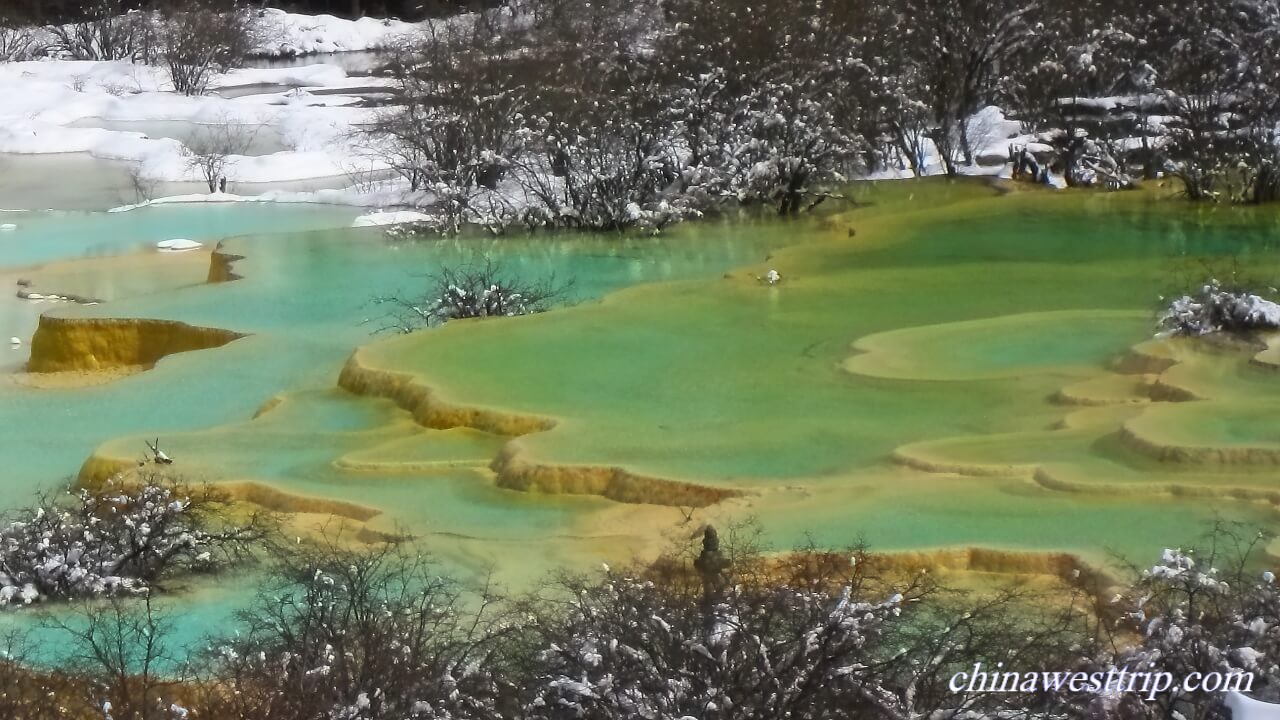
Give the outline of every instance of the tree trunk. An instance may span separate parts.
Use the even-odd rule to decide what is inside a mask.
[[[959,141],[963,162],[967,165],[973,165],[973,154],[969,139],[969,122],[967,117],[961,117],[958,124],[959,132]]]

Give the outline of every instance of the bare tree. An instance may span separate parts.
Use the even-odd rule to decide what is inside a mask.
[[[46,43],[41,29],[36,27],[28,14],[22,12],[22,8],[5,6],[0,8],[0,62],[31,60],[43,54],[46,49]]]
[[[65,24],[54,24],[49,26],[57,48],[76,59],[89,60],[131,60],[139,62],[153,62],[156,57],[156,24],[150,13],[135,9],[125,0],[90,0],[83,8],[81,19]]]
[[[901,74],[901,79],[890,84],[890,90],[904,94],[895,101],[902,111],[916,111],[915,101],[926,105],[931,123],[929,134],[949,175],[957,174],[960,163],[972,163],[974,150],[967,125],[972,114],[993,98],[1002,68],[1017,54],[1031,49],[1036,26],[1031,20],[1041,4],[1033,0],[907,0],[879,5],[876,33],[898,44],[900,59],[887,69]],[[899,130],[899,143],[908,138]]]
[[[184,153],[188,168],[198,174],[206,183],[210,193],[218,192],[224,188],[232,157],[245,154],[252,144],[255,132],[226,118],[205,126],[189,140],[184,148]]]
[[[1144,58],[1159,70],[1154,85],[1171,117],[1162,126],[1169,161],[1165,169],[1181,180],[1187,197],[1193,200],[1226,199],[1237,201],[1257,198],[1251,186],[1269,175],[1240,173],[1241,166],[1261,169],[1274,164],[1278,105],[1275,88],[1276,58],[1274,6],[1263,3],[1202,4],[1186,1],[1152,7],[1147,19],[1150,54]]]
[[[865,46],[866,4],[860,0],[791,3],[767,0],[740,14],[734,2],[672,2],[663,8],[668,29],[659,35],[654,72],[662,86],[657,121],[670,129],[655,134],[679,162],[673,162],[684,197],[679,199],[703,209],[731,203],[770,205],[783,215],[792,215],[828,198],[858,166],[866,147],[862,137],[871,68],[861,55]]]
[[[85,680],[65,672],[37,666],[38,645],[29,632],[10,630],[0,636],[0,716],[33,720],[52,720],[70,715],[88,717],[97,709],[88,699],[84,690]]]
[[[182,0],[165,4],[162,10],[158,41],[160,58],[168,72],[175,91],[187,95],[203,95],[214,76],[240,65],[254,47],[254,26],[248,10],[237,0]]]
[[[141,163],[134,163],[129,166],[128,175],[129,181],[134,193],[134,201],[140,203],[154,199],[160,181],[147,175]]]
[[[175,704],[177,657],[169,639],[172,632],[172,621],[169,615],[156,607],[149,594],[137,599],[113,598],[105,602],[85,602],[78,607],[76,613],[51,615],[44,624],[64,638],[62,666],[91,683],[81,691],[87,693],[90,705],[99,709],[102,717],[114,720],[180,720],[184,713]]]
[[[273,576],[255,603],[239,615],[240,629],[212,640],[212,649],[200,663],[212,670],[203,704],[210,717],[238,720],[273,718],[284,720],[372,720],[378,718],[483,718],[510,717],[498,707],[506,682],[493,671],[503,665],[505,637],[513,633],[513,626],[497,624],[492,615],[497,596],[487,584],[464,598],[463,588],[439,574],[429,561],[408,544],[392,543],[366,547],[352,546],[346,539],[329,537],[312,546],[282,548]]]
[[[408,182],[411,190],[430,193],[429,207],[438,217],[437,230],[453,235],[465,224],[479,224],[499,233],[509,220],[510,206],[503,194],[496,191],[524,146],[520,131],[526,103],[524,84],[515,67],[519,61],[512,38],[480,13],[473,20],[430,23],[400,46],[396,62],[391,63],[405,92],[406,103],[383,112],[368,132],[372,152],[386,162]]]

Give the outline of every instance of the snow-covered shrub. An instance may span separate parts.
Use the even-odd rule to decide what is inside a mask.
[[[767,592],[734,588],[706,614],[694,603],[674,601],[665,590],[641,579],[611,574],[600,585],[584,589],[572,598],[566,624],[567,635],[548,647],[543,657],[541,686],[528,709],[534,718],[612,718],[827,717],[833,707],[868,708],[867,697],[886,693],[872,669],[871,650],[884,627],[901,613],[902,597],[896,594],[874,602],[853,598],[848,587],[836,593],[780,588]]]
[[[790,84],[769,84],[757,90],[736,117],[735,125],[742,130],[727,156],[731,191],[742,204],[764,203],[777,208],[779,214],[790,215],[803,210],[805,201],[814,202],[825,197],[828,190],[846,182],[840,170],[846,167],[860,147],[860,140],[843,128],[829,105]]]
[[[738,12],[726,4],[685,0],[669,5],[671,29],[658,43],[657,58],[665,69],[661,76],[665,115],[683,162],[680,171],[682,193],[705,205],[727,202],[770,205],[786,216],[822,199],[842,183],[866,145],[858,130],[867,97],[859,97],[857,90],[864,89],[868,67],[859,55],[863,40],[850,24],[854,15],[850,3],[788,2],[773,0],[754,4],[750,12]]]
[[[0,8],[0,62],[12,62],[32,60],[44,55],[47,45],[47,33],[42,29],[23,22],[20,18],[10,15],[4,8]]]
[[[218,571],[246,558],[254,543],[262,539],[266,527],[254,517],[242,524],[227,521],[228,499],[214,488],[185,488],[159,480],[149,480],[137,487],[105,487],[96,491],[84,489],[43,497],[34,508],[15,514],[0,531],[0,606],[28,605],[47,600],[100,597],[124,593],[143,593],[184,574]]]
[[[132,4],[123,0],[90,0],[83,4],[76,20],[65,24],[48,26],[52,37],[52,49],[63,56],[78,60],[126,60],[149,63],[157,59],[157,24],[152,13],[132,9]]]
[[[985,598],[943,597],[928,573],[891,569],[859,548],[837,553],[808,547],[780,556],[763,555],[745,542],[721,548],[714,531],[707,531],[698,558],[668,557],[651,567],[564,580],[532,624],[541,648],[525,704],[527,716],[549,720],[562,718],[678,720],[685,717],[716,720],[761,718],[876,720],[998,717],[983,712],[1027,707],[1028,697],[957,691],[947,685],[954,672],[969,670],[977,658],[997,658],[1009,663],[1052,663],[1079,634],[1055,612],[1047,623],[1015,594],[998,592]]]
[[[1219,527],[1209,536],[1206,548],[1199,550],[1166,549],[1154,565],[1136,570],[1134,581],[1110,601],[1118,615],[1109,651],[1099,654],[1095,662],[1084,670],[1124,668],[1134,672],[1169,672],[1175,681],[1152,698],[1143,692],[1127,692],[1076,694],[1069,706],[1100,720],[1119,720],[1132,717],[1184,718],[1188,720],[1205,720],[1229,717],[1224,710],[1224,692],[1188,692],[1180,685],[1184,678],[1202,678],[1211,673],[1231,674],[1252,673],[1252,682],[1236,690],[1248,690],[1248,695],[1271,703],[1280,700],[1280,592],[1273,573],[1264,569],[1265,547],[1271,536],[1242,532],[1238,528]],[[1134,708],[1142,708],[1147,714],[1131,714]]]
[[[542,152],[528,156],[520,168],[519,181],[531,204],[520,220],[529,228],[563,228],[610,231],[633,229],[656,231],[697,211],[679,198],[668,199],[664,191],[676,180],[678,169],[666,128],[647,114],[651,111],[626,102],[627,98],[595,101],[595,113],[564,116],[548,115],[536,118],[530,130],[531,140]]]
[[[247,7],[236,0],[176,0],[163,5],[157,32],[158,57],[168,72],[174,90],[185,95],[202,95],[217,74],[240,66],[256,44],[255,27]]]
[[[366,132],[369,153],[384,161],[409,184],[411,191],[430,194],[424,208],[437,219],[422,229],[441,234],[457,234],[465,224],[487,227],[496,234],[515,221],[511,203],[499,187],[523,149],[525,136],[522,132],[526,102],[524,89],[508,69],[511,41],[477,13],[472,22],[430,23],[399,47],[392,66],[404,91],[405,103],[383,111]]]
[[[1243,289],[1226,288],[1216,280],[1210,280],[1195,294],[1181,296],[1172,300],[1158,318],[1159,331],[1164,335],[1176,335],[1199,336],[1221,332],[1245,333],[1255,331],[1280,329],[1280,304]]]
[[[213,640],[202,665],[210,670],[212,686],[205,717],[228,718],[294,718],[312,720],[498,719],[497,697],[503,681],[491,671],[501,665],[498,650],[504,627],[491,624],[488,614],[493,598],[483,593],[464,606],[460,589],[408,546],[396,543],[352,547],[346,539],[326,539],[317,545],[283,549],[273,576],[254,604],[240,614],[240,630]]]
[[[443,267],[429,277],[429,287],[422,296],[405,296],[397,295],[375,298],[374,303],[389,308],[382,330],[406,333],[458,319],[492,317],[511,317],[543,312],[566,300],[573,283],[559,283],[554,276],[538,279],[528,279],[513,275],[488,257],[483,262]]]

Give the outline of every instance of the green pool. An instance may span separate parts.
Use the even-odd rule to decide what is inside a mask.
[[[1280,400],[1280,376],[1259,365],[1251,352],[1177,350],[1169,363],[1143,363],[1132,348],[1151,340],[1153,308],[1197,256],[1236,258],[1256,275],[1274,276],[1280,257],[1275,211],[1195,208],[1147,194],[998,193],[983,183],[929,181],[857,186],[852,208],[795,223],[738,221],[687,225],[659,239],[569,236],[392,243],[377,231],[344,229],[355,212],[330,208],[226,208],[212,227],[202,207],[66,216],[35,214],[22,222],[48,239],[0,256],[9,266],[65,260],[87,252],[125,254],[159,236],[226,236],[242,281],[157,288],[96,306],[52,308],[61,318],[165,318],[249,334],[220,348],[169,356],[153,370],[93,387],[56,390],[0,385],[1,449],[10,464],[3,502],[13,506],[82,466],[132,462],[156,435],[189,479],[256,484],[357,512],[367,530],[421,536],[447,567],[463,576],[493,566],[504,581],[520,587],[559,565],[585,566],[651,553],[674,534],[755,515],[779,546],[811,537],[836,545],[861,537],[882,551],[968,547],[1071,552],[1101,564],[1111,550],[1138,558],[1189,539],[1216,517],[1273,525],[1280,481],[1259,455],[1241,463],[1194,459],[1160,447],[1280,447],[1266,404]],[[371,338],[374,294],[418,287],[432,269],[481,253],[523,272],[575,278],[573,306],[535,317],[459,323],[409,336]],[[434,404],[416,420],[403,400],[341,390],[338,375],[358,346],[360,372],[396,377]],[[248,580],[241,589],[192,590],[182,632],[194,638],[252,590]],[[666,489],[684,484],[733,497],[698,509],[674,507]],[[474,418],[538,419],[552,429],[511,437]],[[590,489],[605,475],[648,502],[622,503]],[[58,231],[102,238],[87,251]],[[1179,403],[1152,389],[1163,384],[1185,390]],[[758,280],[772,267],[784,280],[773,287]]]

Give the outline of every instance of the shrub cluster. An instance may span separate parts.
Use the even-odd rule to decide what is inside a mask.
[[[266,536],[267,526],[255,516],[238,523],[226,521],[229,498],[215,488],[180,488],[166,480],[145,477],[137,487],[106,487],[95,490],[81,489],[60,495],[44,495],[34,508],[15,515],[0,530],[0,606],[14,604],[28,605],[46,600],[105,597],[123,593],[143,594],[169,579],[195,573],[216,572],[248,558],[252,548]]]
[[[1128,187],[1133,176],[1173,175],[1191,198],[1259,202],[1280,197],[1275,128],[1280,117],[1280,7],[1276,0],[1044,2],[1040,0],[689,0],[626,2],[619,0],[512,0],[500,10],[432,25],[402,48],[393,65],[407,92],[406,106],[389,110],[371,131],[371,149],[430,199],[441,230],[452,231],[469,222],[497,231],[510,226],[657,229],[671,222],[731,205],[765,205],[784,215],[802,211],[833,195],[852,172],[958,173],[978,161],[1001,163],[1007,155],[1041,181],[1053,174],[1074,186]],[[1021,122],[1016,148],[1001,130],[1004,115]]]
[[[1055,588],[1033,591],[1018,585],[963,593],[945,588],[928,571],[904,566],[856,547],[836,552],[804,547],[785,554],[763,553],[754,534],[737,527],[722,541],[714,529],[648,566],[556,575],[529,596],[501,597],[491,583],[469,588],[446,578],[408,542],[362,546],[339,539],[274,546],[272,569],[258,596],[232,623],[189,652],[187,665],[174,661],[165,613],[151,601],[113,597],[54,623],[68,638],[68,665],[55,673],[23,667],[20,652],[0,664],[0,704],[27,718],[110,717],[114,720],[215,720],[644,719],[846,718],[860,720],[927,718],[1111,719],[1224,717],[1224,695],[1171,689],[1154,695],[1122,688],[1102,693],[1070,687],[985,692],[952,679],[978,662],[1020,672],[1105,672],[1111,668],[1174,673],[1253,673],[1250,693],[1262,699],[1280,699],[1280,590],[1261,565],[1268,537],[1219,526],[1200,550],[1167,550],[1153,566],[1131,568],[1125,581],[1069,570]]]

